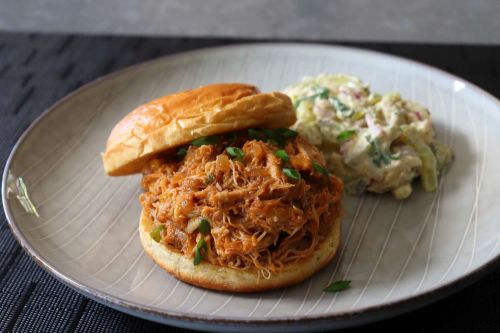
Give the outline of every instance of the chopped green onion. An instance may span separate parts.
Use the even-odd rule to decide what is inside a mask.
[[[288,139],[296,137],[298,134],[299,133],[295,131],[287,128],[279,128],[274,131],[278,134],[278,135],[286,139]]]
[[[227,134],[227,140],[229,144],[233,144],[238,138],[238,135],[235,133],[231,133]]]
[[[354,130],[345,130],[347,131],[343,131],[335,138],[339,141],[342,141],[350,139],[350,138],[356,134],[356,131]]]
[[[323,291],[328,292],[333,292],[333,293],[342,291],[348,289],[350,286],[351,281],[347,280],[340,280],[334,282],[325,288]]]
[[[191,145],[199,147],[205,145],[210,145],[215,144],[219,142],[219,137],[215,136],[208,136],[204,137],[201,137],[196,139],[191,142]]]
[[[275,151],[275,156],[276,156],[281,159],[285,163],[289,161],[289,156],[286,152],[286,151],[282,149]]]
[[[265,136],[263,132],[256,129],[251,128],[249,129],[248,130],[248,136],[250,139],[259,140],[261,141],[265,139]]]
[[[16,179],[16,184],[17,192],[16,197],[20,203],[26,211],[27,212],[32,214],[37,217],[41,217],[40,216],[36,208],[36,207],[31,200],[26,186],[21,176]]]
[[[205,185],[207,185],[211,184],[215,181],[215,177],[213,173],[210,173],[205,180]]]
[[[329,173],[327,169],[315,161],[312,161],[313,168],[319,173],[324,175],[328,175]]]
[[[196,265],[200,264],[203,259],[202,249],[206,248],[206,243],[204,239],[202,237],[198,242],[196,246],[194,259],[193,264]]]
[[[150,235],[153,240],[157,242],[160,242],[161,238],[161,233],[164,229],[165,227],[162,225],[160,225],[158,226],[150,232]]]
[[[283,168],[283,173],[288,177],[295,180],[299,180],[301,178],[300,173],[296,170],[292,168]]]
[[[227,147],[226,150],[228,154],[236,159],[236,160],[241,161],[242,161],[244,156],[244,152],[239,148],[235,147]]]
[[[187,149],[185,148],[181,148],[177,150],[176,155],[179,156],[185,156],[187,153]]]
[[[199,227],[198,228],[199,232],[203,235],[207,235],[210,231],[210,225],[207,219],[203,218],[200,223]]]
[[[18,189],[19,195],[24,196],[22,197],[27,197],[28,195],[27,188],[22,178],[23,177],[18,177],[17,180],[16,184]]]
[[[296,137],[299,134],[295,131],[287,128],[279,128],[274,130],[270,129],[264,129],[260,130],[254,129],[248,129],[248,134],[249,138],[257,140],[270,142],[282,146],[286,143],[286,140]]]
[[[264,129],[263,131],[266,137],[266,141],[269,142],[282,146],[285,144],[285,140],[277,134],[278,133],[274,131],[269,129]]]
[[[281,146],[285,145],[286,141],[287,140],[295,137],[299,134],[295,131],[287,128],[279,128],[274,130],[266,129],[263,130],[264,133],[268,142],[271,142]]]

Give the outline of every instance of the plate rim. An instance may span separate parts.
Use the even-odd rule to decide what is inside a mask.
[[[23,249],[40,267],[60,281],[74,290],[98,302],[116,309],[151,320],[162,322],[166,320],[207,324],[230,325],[272,326],[287,324],[292,325],[323,321],[339,323],[358,320],[365,322],[372,322],[383,313],[383,318],[391,317],[414,310],[443,298],[471,284],[500,265],[500,253],[475,269],[450,281],[443,285],[412,296],[383,304],[367,306],[356,310],[349,310],[332,314],[251,318],[238,317],[226,318],[218,316],[193,314],[180,311],[159,310],[156,308],[125,300],[121,298],[88,286],[58,270],[52,265],[29,243],[16,223],[8,204],[7,191],[7,179],[11,164],[17,151],[28,135],[43,119],[73,97],[102,82],[135,70],[168,60],[191,55],[215,52],[225,49],[232,49],[270,47],[293,48],[321,48],[333,50],[340,50],[387,58],[397,61],[423,67],[435,74],[465,83],[472,90],[482,96],[495,102],[500,103],[498,98],[471,82],[428,64],[403,57],[369,49],[342,45],[312,42],[271,42],[258,42],[240,43],[202,48],[178,52],[141,62],[98,77],[69,93],[46,109],[26,128],[18,139],[10,152],[3,171],[1,188],[3,209],[10,229],[17,241]],[[347,323],[338,327],[351,326]]]

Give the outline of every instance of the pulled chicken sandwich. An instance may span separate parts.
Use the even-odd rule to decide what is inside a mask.
[[[211,289],[240,292],[260,291],[287,286],[302,281],[326,265],[334,256],[339,245],[341,208],[342,182],[326,170],[324,155],[295,131],[285,128],[294,123],[295,117],[290,98],[280,93],[261,94],[255,87],[244,84],[215,84],[161,98],[139,107],[117,124],[109,137],[103,159],[106,172],[110,175],[121,175],[143,172],[142,185],[144,192],[140,197],[142,209],[139,228],[143,247],[156,263],[179,279],[192,284]]]

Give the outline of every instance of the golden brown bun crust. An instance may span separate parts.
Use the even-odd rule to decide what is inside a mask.
[[[146,161],[154,154],[186,144],[199,137],[220,134],[252,127],[262,127],[274,128],[291,126],[295,121],[295,114],[289,97],[278,92],[266,94],[259,93],[256,87],[244,84],[232,83],[234,84],[213,84],[196,89],[165,96],[138,107],[122,119],[113,129],[108,139],[105,151],[102,156],[105,170],[108,175],[115,176],[130,174],[139,172]]]
[[[340,217],[334,222],[329,233],[316,250],[310,260],[286,265],[282,272],[274,274],[267,280],[263,278],[258,279],[257,272],[248,270],[239,270],[227,267],[223,267],[204,262],[196,266],[193,265],[193,260],[167,248],[150,237],[150,233],[154,226],[143,210],[141,216],[139,229],[142,245],[145,250],[159,266],[182,281],[205,288],[223,291],[238,292],[254,292],[286,287],[303,281],[321,269],[331,261],[335,255],[340,243],[340,230],[341,226]]]

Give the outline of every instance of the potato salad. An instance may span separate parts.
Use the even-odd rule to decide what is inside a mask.
[[[291,97],[297,113],[297,121],[294,128],[324,152],[329,170],[344,180],[347,193],[360,194],[366,191],[381,193],[390,191],[397,200],[409,197],[412,192],[412,181],[419,177],[424,191],[431,192],[437,189],[439,176],[454,157],[450,147],[436,141],[436,137],[429,111],[415,102],[403,99],[397,92],[383,95],[371,92],[369,86],[354,76],[322,74],[316,77],[310,77],[297,84],[286,89],[285,93]]]

